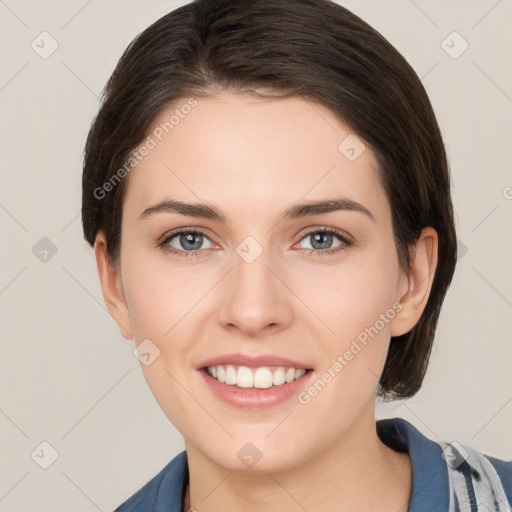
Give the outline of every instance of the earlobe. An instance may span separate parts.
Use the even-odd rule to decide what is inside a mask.
[[[410,331],[418,322],[424,310],[429,298],[437,265],[438,257],[438,239],[437,232],[431,227],[424,227],[412,251],[410,262],[410,266],[409,273],[407,277],[408,289],[404,294],[401,289],[399,300],[402,308],[393,320],[391,327],[391,336],[400,336]]]
[[[121,334],[125,339],[130,340],[134,339],[129,313],[123,291],[120,272],[112,263],[107,251],[107,245],[104,233],[100,231],[96,237],[94,245],[94,249],[99,277],[105,304],[108,310],[118,325]]]

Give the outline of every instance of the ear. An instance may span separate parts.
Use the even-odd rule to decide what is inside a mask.
[[[391,324],[391,336],[400,336],[410,331],[418,322],[423,312],[428,300],[432,286],[437,265],[438,257],[438,239],[437,232],[431,227],[424,227],[411,253],[409,274],[402,279],[402,283],[399,287],[399,301],[402,308],[396,315]]]
[[[107,308],[116,322],[123,337],[128,340],[133,340],[134,338],[128,309],[122,288],[120,269],[113,265],[107,251],[107,245],[105,236],[103,232],[99,231],[95,239],[94,248],[98,271],[104,299]]]

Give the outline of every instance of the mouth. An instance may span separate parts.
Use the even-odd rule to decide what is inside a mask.
[[[207,389],[218,399],[222,402],[236,408],[257,411],[284,403],[297,396],[300,391],[309,385],[315,376],[315,372],[311,364],[271,354],[256,354],[233,353],[219,356],[203,361],[196,367]]]
[[[271,366],[251,367],[240,365],[234,365],[230,364],[224,365],[220,364],[201,368],[205,373],[220,383],[241,388],[267,389],[284,385],[300,379],[313,370],[305,368],[297,368],[289,366]]]
[[[260,411],[264,409],[286,403],[308,386],[314,378],[315,370],[306,363],[272,355],[262,355],[256,356],[238,353],[218,357],[204,361],[196,368],[202,377],[207,389],[218,399],[222,402],[238,409]]]

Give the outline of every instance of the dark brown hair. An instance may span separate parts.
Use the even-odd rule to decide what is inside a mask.
[[[110,261],[116,265],[120,256],[122,206],[129,179],[129,173],[119,173],[135,148],[143,142],[158,115],[184,97],[208,95],[217,90],[250,91],[261,95],[263,91],[273,91],[276,96],[298,96],[326,106],[373,151],[379,166],[379,174],[391,206],[395,244],[402,269],[409,269],[409,248],[416,241],[423,227],[431,226],[438,232],[439,246],[438,264],[429,300],[417,325],[405,335],[392,338],[378,393],[386,399],[411,397],[419,390],[425,374],[441,307],[455,268],[457,250],[448,164],[441,134],[431,105],[421,81],[407,62],[382,35],[344,7],[327,0],[196,0],[165,15],[139,34],[124,52],[105,88],[101,107],[92,125],[85,147],[83,174],[82,219],[85,238],[92,246],[99,229],[105,233]]]

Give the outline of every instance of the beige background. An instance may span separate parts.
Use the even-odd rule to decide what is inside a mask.
[[[0,72],[1,152],[0,222],[2,239],[0,274],[0,309],[2,333],[0,375],[0,510],[12,512],[111,511],[159,471],[184,446],[180,435],[163,415],[148,389],[133,351],[133,343],[123,340],[103,304],[92,249],[83,241],[80,220],[81,157],[86,134],[98,106],[98,97],[122,51],[137,33],[183,1],[69,1],[0,0],[0,37],[3,57]],[[419,395],[408,401],[378,407],[379,416],[405,417],[432,439],[458,440],[503,458],[512,459],[512,236],[512,72],[510,67],[512,0],[346,1],[342,3],[376,27],[402,52],[422,78],[437,113],[451,161],[458,232],[462,251],[454,281],[446,300],[426,381]],[[46,60],[30,46],[45,37],[45,52],[52,48],[49,36],[38,36],[46,30],[59,46]],[[52,449],[40,442],[47,441],[59,456],[47,470],[39,466],[51,462]],[[462,49],[465,42],[451,32],[457,31],[470,46],[457,58],[451,58]],[[46,236],[54,247],[41,262],[48,241],[39,241]]]

